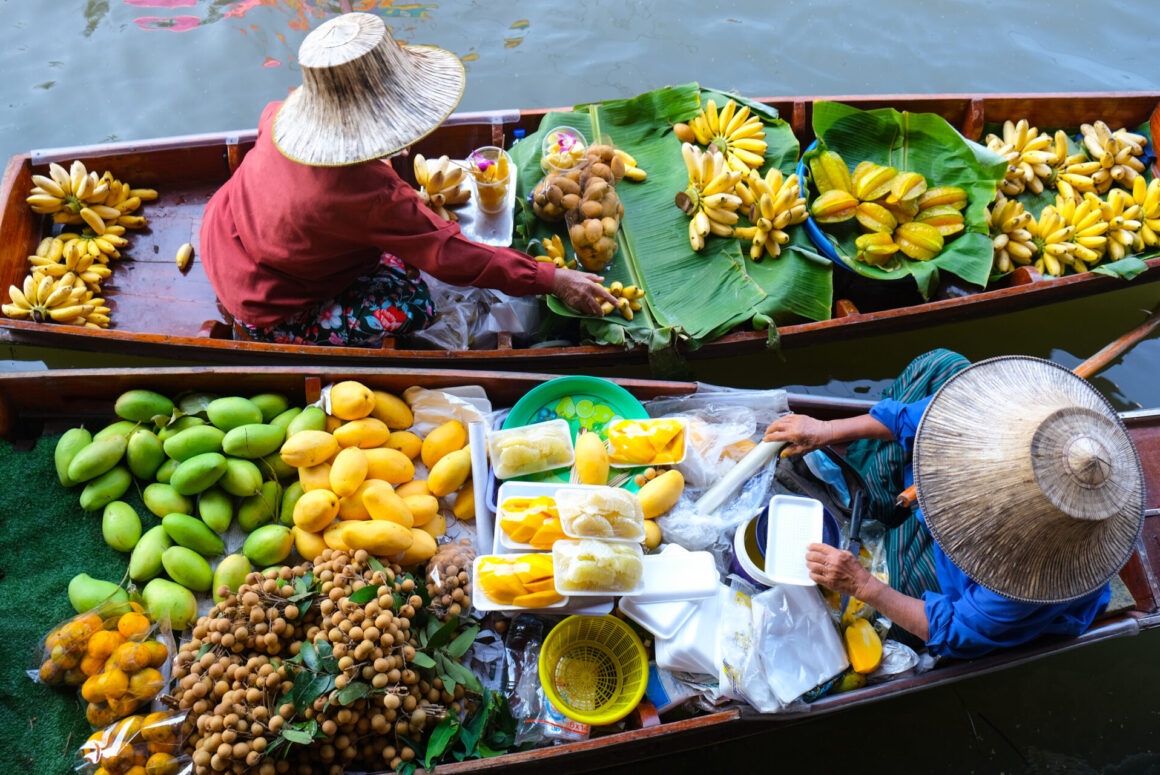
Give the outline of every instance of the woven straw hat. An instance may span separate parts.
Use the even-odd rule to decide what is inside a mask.
[[[915,440],[914,471],[919,503],[932,536],[949,559],[975,582],[1005,597],[1032,603],[1066,602],[1089,594],[1107,582],[1129,558],[1143,526],[1144,489],[1141,462],[1125,428],[1112,406],[1087,382],[1059,365],[1036,358],[1009,356],[978,362],[947,381],[932,399],[920,423]]]
[[[299,60],[303,73],[303,84],[288,97],[275,116],[273,142],[286,157],[310,166],[349,165],[383,157],[416,142],[440,125],[458,104],[466,81],[461,62],[451,53],[435,47],[400,46],[389,33],[381,17],[367,13],[349,13],[332,18],[313,30],[300,45]]]

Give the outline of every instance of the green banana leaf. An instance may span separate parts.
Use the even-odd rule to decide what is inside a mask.
[[[1005,173],[1006,163],[991,151],[962,137],[946,120],[936,114],[901,112],[889,108],[865,111],[839,103],[822,101],[814,104],[813,129],[819,140],[819,150],[805,154],[807,161],[825,148],[837,152],[852,168],[863,160],[923,174],[930,186],[958,186],[968,193],[968,206],[964,212],[966,228],[931,261],[916,261],[897,253],[893,262],[882,268],[856,262],[855,240],[862,232],[856,220],[824,225],[823,232],[853,271],[872,279],[893,280],[913,276],[924,299],[931,298],[939,282],[940,271],[947,271],[971,283],[985,287],[994,258],[984,213]]]
[[[756,263],[747,258],[747,249],[737,239],[710,237],[700,254],[693,251],[688,241],[688,217],[675,205],[674,196],[689,184],[678,141],[671,129],[672,123],[690,120],[699,112],[702,100],[714,99],[719,107],[732,98],[766,121],[766,164],[792,173],[799,146],[789,126],[771,109],[759,103],[699,87],[696,83],[656,90],[631,99],[579,106],[572,111],[546,114],[538,131],[515,145],[510,153],[519,170],[521,211],[518,217],[516,248],[559,233],[571,257],[572,251],[563,222],[547,223],[535,217],[527,197],[542,177],[539,161],[543,135],[559,125],[573,126],[591,139],[601,134],[635,157],[640,167],[648,172],[645,182],[621,181],[616,187],[625,209],[616,257],[602,273],[606,284],[616,281],[644,289],[643,309],[629,323],[615,313],[604,318],[580,315],[549,295],[548,307],[559,316],[580,318],[583,331],[596,342],[614,344],[646,344],[655,351],[679,340],[694,348],[750,321],[757,328],[769,327],[771,343],[776,341],[776,324],[802,317],[816,320],[829,318],[832,295],[830,263],[817,255],[802,234],[790,241],[779,258]]]

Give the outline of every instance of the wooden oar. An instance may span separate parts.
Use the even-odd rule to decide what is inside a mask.
[[[1073,369],[1073,373],[1084,379],[1088,379],[1137,343],[1148,336],[1160,323],[1160,304],[1158,304],[1143,322],[1131,331],[1106,346]],[[897,496],[895,505],[906,508],[911,508],[917,500],[916,486],[912,485]]]

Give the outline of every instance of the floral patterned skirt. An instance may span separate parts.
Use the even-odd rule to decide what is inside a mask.
[[[398,336],[426,328],[434,320],[435,310],[427,285],[420,279],[409,279],[402,260],[385,253],[380,264],[373,273],[360,277],[346,289],[335,296],[273,326],[264,328],[242,323],[254,340],[276,343],[366,347],[378,347],[385,336]]]

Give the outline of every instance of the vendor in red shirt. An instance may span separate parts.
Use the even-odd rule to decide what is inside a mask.
[[[382,158],[404,149],[439,126],[458,104],[465,83],[462,65],[453,54],[433,47],[399,46],[378,16],[353,12],[330,19],[308,35],[298,51],[304,83],[283,102],[269,104],[262,113],[256,144],[231,178],[208,202],[201,229],[201,257],[220,304],[258,340],[375,347],[383,338],[419,330],[432,323],[435,312],[428,290],[416,271],[420,269],[447,283],[496,289],[512,295],[553,293],[578,310],[599,315],[601,301],[615,302],[597,276],[540,262],[520,251],[477,244],[463,237],[458,226],[435,215]]]

